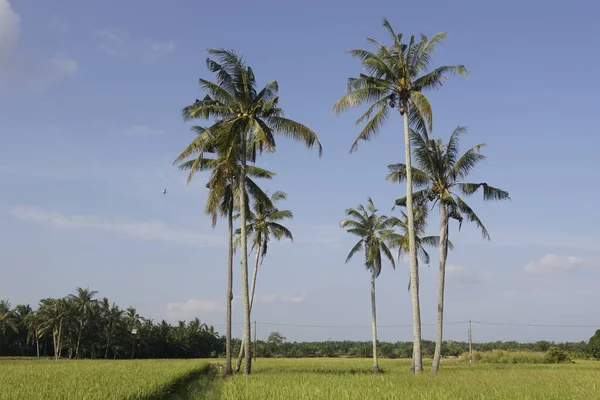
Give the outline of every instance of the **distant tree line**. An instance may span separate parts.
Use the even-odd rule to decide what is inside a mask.
[[[258,340],[252,350],[256,349],[256,356],[262,358],[280,357],[285,358],[323,357],[371,357],[373,348],[371,341],[334,341],[312,342],[288,342],[279,332],[272,332],[267,341]],[[529,343],[521,343],[514,341],[501,341],[478,343],[472,343],[473,351],[485,351],[498,350],[547,352],[552,346],[565,351],[577,358],[600,358],[600,330],[588,341],[556,343],[547,341],[540,341]],[[413,342],[378,342],[378,356],[384,358],[412,358]],[[442,342],[441,353],[443,357],[456,357],[468,352],[468,343],[448,340]],[[423,340],[421,345],[424,357],[433,358],[435,351],[435,341]],[[233,340],[234,349],[239,349],[240,340]]]
[[[41,300],[36,311],[30,305],[17,305],[13,309],[7,300],[0,300],[0,356],[29,356],[63,358],[121,359],[126,358],[198,358],[217,357],[225,352],[225,340],[212,327],[202,323],[197,317],[189,322],[180,321],[174,327],[164,320],[158,323],[140,316],[133,306],[123,310],[106,298],[100,300],[95,298],[97,292],[86,289],[78,288],[76,293],[62,298],[47,298]]]

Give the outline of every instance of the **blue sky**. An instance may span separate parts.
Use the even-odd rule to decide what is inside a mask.
[[[593,130],[598,80],[588,78],[599,60],[593,49],[599,46],[592,18],[600,10],[593,2],[547,3],[542,9],[529,2],[419,2],[409,5],[391,1],[299,2],[291,4],[260,0],[247,4],[233,2],[225,11],[216,3],[189,1],[68,1],[0,0],[0,239],[0,296],[14,303],[36,303],[42,297],[64,295],[86,285],[122,305],[133,305],[145,316],[173,321],[197,317],[223,330],[226,250],[224,222],[214,230],[203,212],[205,175],[198,175],[190,186],[171,162],[193,137],[179,110],[201,96],[196,79],[211,78],[204,66],[207,47],[232,48],[245,56],[261,84],[277,79],[285,114],[308,125],[321,136],[324,157],[281,138],[276,154],[262,157],[259,164],[276,172],[278,176],[264,187],[289,193],[286,205],[296,216],[289,224],[296,242],[273,244],[260,272],[254,318],[259,321],[259,338],[277,329],[291,340],[370,339],[369,276],[358,258],[347,265],[343,262],[355,239],[338,227],[346,207],[354,207],[371,196],[381,210],[389,213],[394,199],[404,194],[403,188],[385,181],[386,164],[404,161],[400,117],[392,118],[374,142],[360,144],[357,153],[349,154],[350,145],[360,129],[354,125],[359,109],[335,118],[331,106],[345,91],[346,78],[359,74],[361,66],[344,51],[368,46],[366,37],[386,39],[381,23],[385,15],[397,30],[409,34],[448,32],[448,37],[435,56],[434,64],[464,63],[473,75],[469,79],[450,78],[442,90],[429,94],[434,110],[434,135],[446,138],[458,124],[470,127],[463,148],[484,141],[488,158],[472,175],[473,182],[486,181],[509,191],[513,201],[497,204],[470,199],[491,234],[491,242],[483,241],[472,226],[450,229],[456,248],[449,256],[446,322],[476,321],[570,325],[597,325],[598,283],[600,278],[596,202],[600,191],[596,183],[594,154],[600,142]],[[395,270],[385,269],[378,281],[378,319],[381,326],[406,326],[380,329],[381,340],[410,340],[411,318],[405,261]],[[474,340],[588,340],[595,328],[514,327],[474,324]],[[434,256],[430,267],[421,267],[423,323],[435,323],[437,277]],[[447,326],[446,338],[466,339],[466,323]],[[360,326],[356,328],[294,327],[268,324]],[[423,336],[434,338],[434,327],[426,324]],[[438,231],[434,213],[429,228],[431,235]],[[233,317],[242,322],[238,300]],[[241,294],[237,273],[235,295]]]

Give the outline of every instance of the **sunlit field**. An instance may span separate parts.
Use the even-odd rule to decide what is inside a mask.
[[[371,359],[333,359],[313,358],[308,359],[259,359],[254,363],[252,376],[238,375],[228,379],[221,379],[205,373],[209,365],[224,360],[155,360],[109,361],[100,360],[60,361],[28,359],[0,361],[0,399],[157,399],[203,399],[224,399],[228,400],[253,399],[499,399],[597,399],[600,392],[600,362],[579,360],[572,364],[481,364],[470,366],[464,361],[444,361],[439,375],[433,376],[427,372],[420,376],[414,376],[409,371],[409,360],[379,360],[384,373],[374,376],[370,370]]]
[[[514,365],[490,364],[470,366],[463,362],[445,362],[439,375],[433,377],[427,372],[420,376],[409,374],[409,360],[379,360],[384,373],[376,377],[370,371],[371,361],[366,359],[258,359],[251,377],[238,376],[223,382],[221,386],[221,399],[231,400],[238,399],[417,399],[435,400],[440,399],[595,399],[600,397],[600,362],[588,361],[578,361],[574,364],[546,365]]]
[[[184,380],[192,374],[208,367],[209,361],[205,360],[80,360],[75,361],[63,360],[58,361],[50,360],[24,359],[14,360],[0,359],[0,400],[33,400],[38,399],[52,400],[56,399],[65,400],[155,399],[168,398],[168,394],[173,391],[172,385]]]

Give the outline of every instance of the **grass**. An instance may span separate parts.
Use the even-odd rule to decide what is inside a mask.
[[[50,400],[58,399],[65,400],[91,400],[132,399],[147,400],[170,398],[176,399],[188,397],[178,395],[191,379],[202,382],[197,378],[208,370],[209,360],[125,360],[121,361],[103,360],[79,360],[75,361],[63,360],[57,362],[52,360],[23,359],[5,360],[0,359],[0,400],[26,399],[31,400],[43,399]]]
[[[600,362],[579,360],[574,364],[541,364],[483,363],[470,366],[462,360],[444,360],[440,374],[434,377],[427,372],[419,376],[412,376],[409,371],[410,360],[379,360],[384,374],[372,375],[370,359],[259,359],[253,366],[253,373],[250,377],[239,375],[223,380],[216,377],[216,370],[208,368],[210,363],[221,362],[216,360],[148,360],[123,361],[85,360],[81,361],[21,360],[0,360],[0,400],[27,399],[63,399],[92,400],[96,399],[187,400],[317,399],[425,399],[429,400],[514,399],[539,400],[597,398],[600,391]],[[425,367],[430,367],[430,359]]]
[[[545,365],[536,364],[482,364],[471,366],[461,362],[448,361],[443,363],[439,376],[432,376],[427,372],[420,376],[412,376],[409,372],[409,360],[379,360],[384,373],[376,377],[370,371],[371,361],[366,359],[283,359],[263,360],[259,359],[254,367],[254,374],[249,377],[237,376],[222,383],[221,390],[221,400],[284,399],[414,399],[440,400],[471,399],[525,399],[532,400],[597,398],[600,391],[600,363],[592,361],[579,361],[575,364]]]

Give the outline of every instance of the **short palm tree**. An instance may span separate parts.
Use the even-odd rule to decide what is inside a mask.
[[[268,250],[268,244],[272,236],[275,240],[288,239],[293,241],[293,236],[290,230],[279,223],[284,220],[293,218],[293,213],[289,210],[281,210],[277,208],[277,202],[284,200],[288,197],[283,191],[275,191],[270,198],[265,199],[255,199],[253,205],[253,209],[249,214],[249,220],[247,228],[248,232],[253,235],[252,244],[252,248],[255,252],[255,264],[252,279],[250,298],[250,311],[252,311],[259,265],[263,262]],[[244,347],[242,343],[235,371],[239,371],[244,353]],[[235,234],[240,235],[241,231],[239,228]]]
[[[428,210],[426,204],[415,204],[415,225],[417,250],[419,259],[426,264],[430,264],[430,256],[424,247],[438,247],[439,243],[439,236],[424,236],[427,224]],[[399,231],[387,236],[391,248],[398,248],[398,259],[409,253],[408,226],[408,218],[405,212],[401,210],[402,219],[395,219],[394,228]],[[449,248],[453,250],[453,244],[449,241]],[[410,277],[409,275],[408,288],[410,291]]]
[[[76,348],[75,354],[75,358],[79,358],[79,354],[81,338],[84,329],[88,322],[88,319],[91,312],[92,308],[97,301],[93,299],[98,292],[89,290],[89,288],[84,289],[79,287],[78,286],[76,294],[72,294],[68,297],[75,303],[75,310],[79,324],[79,329]]]
[[[340,226],[343,228],[347,228],[347,232],[360,237],[360,239],[351,250],[346,259],[346,264],[357,253],[364,250],[365,256],[365,266],[371,274],[371,292],[372,326],[373,368],[375,373],[379,373],[379,368],[377,354],[377,334],[375,290],[375,281],[381,272],[382,266],[382,253],[390,262],[395,269],[394,258],[386,242],[389,235],[393,233],[393,227],[396,221],[384,215],[377,215],[377,211],[371,198],[369,198],[366,209],[362,204],[355,209],[350,208],[346,210],[346,214],[349,218],[341,221]]]
[[[432,369],[433,374],[438,371],[441,355],[441,345],[442,341],[445,279],[445,269],[449,245],[448,232],[448,224],[450,218],[456,219],[460,225],[465,217],[479,228],[484,238],[489,239],[488,231],[474,211],[458,194],[469,196],[482,189],[484,200],[505,200],[510,198],[508,192],[490,186],[486,183],[468,183],[464,182],[470,172],[477,164],[486,158],[479,151],[486,144],[477,144],[460,156],[459,149],[459,137],[466,132],[466,128],[457,126],[446,145],[440,140],[429,139],[429,135],[424,133],[420,134],[413,131],[411,137],[414,148],[414,152],[418,168],[412,168],[415,187],[421,189],[414,193],[413,198],[418,202],[432,201],[439,207],[440,215],[438,309],[437,324],[436,345]],[[390,172],[388,179],[394,182],[406,181],[408,165],[403,164],[388,165]],[[397,205],[405,206],[409,200],[405,197],[396,201]]]
[[[9,300],[0,300],[0,354],[1,356],[2,345],[9,331],[9,330],[17,333],[18,329],[15,316],[8,301]]]
[[[250,313],[248,276],[247,221],[247,200],[244,194],[245,179],[248,172],[248,162],[254,162],[258,153],[263,151],[274,152],[276,147],[275,134],[281,134],[302,142],[309,148],[317,146],[321,154],[321,145],[315,132],[300,123],[283,117],[283,111],[278,105],[278,82],[272,81],[259,91],[253,70],[233,51],[220,49],[209,49],[208,53],[216,57],[216,61],[208,58],[206,62],[208,69],[216,75],[216,82],[200,79],[200,85],[208,94],[201,100],[197,99],[194,103],[183,110],[184,119],[202,118],[215,121],[210,127],[204,128],[175,161],[177,163],[192,155],[198,155],[201,159],[207,153],[232,154],[240,167],[238,179],[235,183],[239,186],[239,199],[241,231],[241,253],[242,295],[244,303],[244,327],[245,353],[250,354]],[[245,373],[251,374],[251,359],[246,356]]]
[[[226,307],[226,360],[224,374],[229,376],[232,372],[231,336],[233,288],[233,255],[234,251],[233,242],[233,214],[235,206],[235,198],[239,199],[238,192],[239,187],[235,182],[240,173],[240,168],[234,152],[217,153],[217,148],[211,150],[216,153],[216,158],[207,158],[202,154],[183,162],[179,165],[179,169],[189,171],[187,182],[191,181],[196,172],[210,170],[212,172],[206,187],[210,190],[204,212],[212,216],[212,226],[215,227],[218,216],[227,216],[228,224],[228,253]],[[269,198],[251,178],[259,178],[271,179],[275,174],[269,171],[253,166],[248,166],[246,177],[246,191],[256,199],[263,202],[268,202]],[[191,128],[200,134],[204,131],[202,127],[196,126]]]
[[[467,69],[462,65],[441,66],[430,70],[431,59],[436,48],[446,36],[445,32],[438,33],[429,39],[423,34],[418,42],[412,35],[407,43],[403,43],[403,35],[395,32],[388,21],[384,19],[383,25],[392,38],[392,46],[387,46],[372,38],[367,39],[377,48],[374,52],[360,49],[350,50],[350,54],[359,58],[366,73],[348,80],[348,93],[334,105],[334,113],[340,113],[350,108],[366,104],[371,107],[357,120],[357,125],[367,121],[362,131],[353,143],[351,151],[355,150],[360,140],[368,141],[375,137],[388,118],[391,110],[397,110],[404,120],[405,161],[409,168],[406,181],[406,191],[408,195],[407,207],[413,316],[413,350],[414,372],[419,374],[422,370],[421,329],[417,257],[412,196],[411,153],[409,134],[409,125],[421,129],[432,126],[432,112],[430,104],[424,94],[427,90],[439,88],[448,74],[468,75]]]

